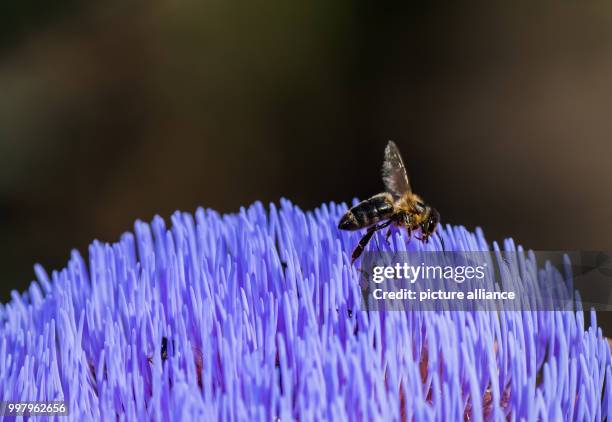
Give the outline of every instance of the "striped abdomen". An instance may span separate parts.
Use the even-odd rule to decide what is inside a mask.
[[[338,228],[344,230],[355,230],[370,226],[380,221],[389,219],[394,214],[394,203],[392,195],[388,193],[381,193],[361,202],[350,209],[342,218],[339,224]]]

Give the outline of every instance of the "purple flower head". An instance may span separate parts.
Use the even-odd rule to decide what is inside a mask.
[[[200,209],[194,214],[175,213],[169,229],[159,216],[150,224],[139,222],[115,244],[92,243],[87,262],[75,251],[66,268],[49,276],[37,265],[37,279],[23,295],[14,292],[10,303],[0,306],[0,400],[65,400],[72,420],[395,420],[400,421],[561,420],[603,420],[612,414],[612,371],[609,347],[592,311],[586,328],[582,311],[455,312],[451,311],[395,312],[369,311],[363,306],[358,271],[350,263],[350,255],[360,233],[342,232],[335,227],[346,206],[330,204],[306,213],[284,200],[278,210],[273,204],[268,212],[259,202],[230,216]],[[490,248],[481,231],[448,226],[438,228],[448,251],[482,251]],[[399,231],[392,234],[391,249],[406,250],[408,237]],[[428,244],[412,241],[409,248],[433,250],[441,246],[435,236]],[[505,250],[518,250],[510,240],[503,245]]]

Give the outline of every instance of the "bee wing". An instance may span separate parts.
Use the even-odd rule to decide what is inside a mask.
[[[405,167],[398,148],[393,141],[389,141],[385,149],[383,166],[382,169],[382,175],[386,190],[392,194],[396,198],[401,196],[406,193],[411,192],[411,188]]]

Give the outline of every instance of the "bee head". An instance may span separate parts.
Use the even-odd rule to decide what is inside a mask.
[[[433,234],[436,228],[440,221],[440,215],[438,211],[434,208],[429,208],[427,217],[421,225],[421,229],[425,237],[428,237]]]

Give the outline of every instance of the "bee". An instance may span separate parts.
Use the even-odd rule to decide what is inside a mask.
[[[425,242],[433,235],[440,221],[440,216],[438,211],[424,202],[419,196],[412,192],[405,166],[398,148],[393,141],[389,141],[385,149],[382,176],[386,191],[361,202],[348,210],[342,217],[338,225],[338,229],[351,231],[369,228],[352,252],[352,264],[359,258],[375,232],[393,225],[397,227],[404,227],[407,231],[410,239],[414,230],[420,229],[421,236],[414,236],[419,240]],[[392,232],[390,227],[386,234],[387,240]]]

